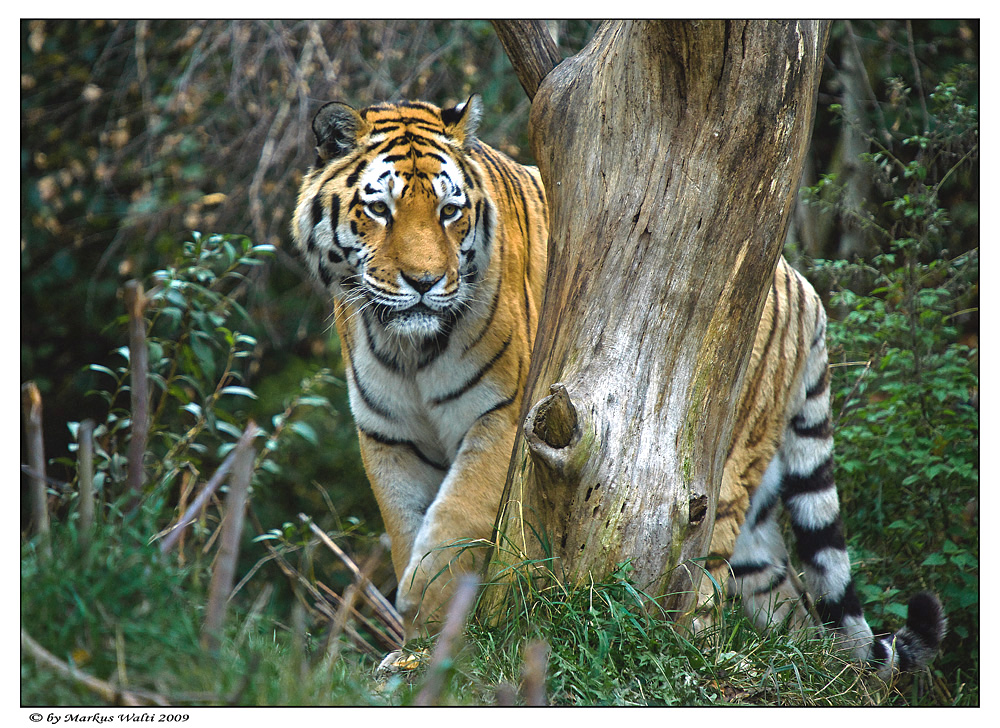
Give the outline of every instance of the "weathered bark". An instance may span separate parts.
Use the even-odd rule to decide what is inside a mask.
[[[532,105],[531,138],[550,204],[549,272],[524,405],[524,426],[517,438],[498,527],[500,547],[491,572],[495,579],[506,562],[552,555],[554,572],[571,583],[607,576],[621,563],[631,561],[633,580],[673,611],[689,608],[700,570],[689,562],[704,556],[713,526],[718,490],[730,440],[736,400],[771,277],[780,253],[808,142],[827,29],[825,22],[625,22],[604,23],[586,49],[545,74]]]

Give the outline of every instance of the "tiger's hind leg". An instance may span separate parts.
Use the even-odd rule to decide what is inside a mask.
[[[945,633],[946,621],[940,601],[935,595],[923,591],[911,598],[906,626],[890,635],[874,636],[865,618],[853,582],[840,513],[839,498],[833,476],[833,448],[825,335],[825,316],[819,308],[810,349],[781,444],[751,500],[747,518],[732,559],[733,572],[748,610],[754,610],[755,623],[762,628],[794,612],[793,623],[799,622],[805,612],[814,614],[820,625],[833,630],[840,645],[857,661],[870,666],[886,679],[897,670],[920,670],[936,654]],[[787,556],[774,518],[779,499],[787,509],[808,588],[816,602],[812,606],[790,567],[784,575],[778,565],[787,563]],[[797,592],[803,596],[795,609],[781,610],[782,598]],[[771,605],[778,605],[769,614],[765,609]]]
[[[939,648],[947,626],[940,600],[926,591],[911,598],[906,626],[890,635],[874,637],[862,611],[851,574],[833,472],[833,449],[826,341],[826,317],[817,294],[785,263],[780,263],[763,320],[773,325],[793,311],[799,330],[793,349],[786,346],[778,356],[766,356],[773,326],[760,326],[753,353],[762,352],[753,374],[754,392],[769,390],[766,383],[789,395],[774,429],[754,441],[752,429],[745,428],[739,443],[755,442],[759,449],[738,447],[739,460],[727,460],[727,470],[741,475],[722,479],[728,519],[717,520],[711,553],[729,554],[733,575],[729,592],[742,594],[744,605],[757,626],[763,628],[791,616],[793,626],[810,623],[831,629],[854,660],[868,665],[885,678],[899,670],[916,670],[926,665]],[[781,503],[788,510],[800,560],[814,605],[788,565],[788,557],[774,518]],[[740,506],[740,488],[752,488],[754,468],[768,457],[770,461],[745,510],[747,520],[737,532],[732,508]],[[767,410],[744,406],[741,422],[763,423]],[[780,375],[789,371],[773,364],[798,362],[793,383]],[[808,340],[808,350],[796,348]],[[777,453],[767,450],[777,442]]]
[[[739,595],[745,611],[758,629],[762,631],[773,624],[788,622],[793,629],[816,627],[810,616],[809,598],[790,563],[777,518],[780,507],[780,491],[784,467],[780,457],[776,455],[765,472],[760,485],[752,498],[746,520],[737,538],[730,561],[732,576],[728,589],[730,593]]]
[[[800,391],[795,401],[799,404],[788,421],[779,453],[784,469],[780,490],[782,500],[789,515],[800,561],[821,623],[834,629],[843,645],[858,660],[865,661],[870,656],[873,636],[856,593],[840,515],[839,497],[833,475],[833,447],[824,317],[820,317],[803,373]]]

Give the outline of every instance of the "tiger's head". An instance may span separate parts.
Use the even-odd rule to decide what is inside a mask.
[[[388,332],[419,341],[446,334],[474,299],[475,286],[484,274],[490,258],[496,211],[483,184],[481,170],[468,154],[478,143],[474,137],[482,112],[481,98],[474,95],[466,102],[446,110],[418,101],[356,109],[337,101],[321,107],[312,124],[319,157],[302,182],[292,227],[295,241],[314,274],[330,292],[358,310],[366,310]]]

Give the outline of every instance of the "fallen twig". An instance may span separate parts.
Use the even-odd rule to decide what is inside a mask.
[[[830,369],[837,366],[860,365],[864,365],[863,369],[855,381],[849,393],[843,400],[843,404],[833,424],[835,432],[850,403],[865,376],[869,373],[874,362],[874,357],[864,362],[853,362],[841,364],[836,363],[828,365]]]
[[[387,598],[377,589],[352,559],[324,532],[305,514],[300,513],[299,517],[302,522],[307,524],[312,532],[317,535],[324,544],[337,555],[353,574],[356,582],[361,588],[362,595],[372,607],[378,617],[392,632],[402,642],[405,638],[402,617]]]
[[[355,610],[354,606],[358,598],[360,590],[358,584],[349,584],[345,590],[340,605],[331,620],[328,633],[326,637],[326,648],[324,658],[324,665],[329,666],[335,662],[339,654],[341,645],[340,637],[347,625],[348,615]]]
[[[233,451],[224,460],[200,493],[187,509],[184,514],[165,536],[160,546],[161,553],[165,553],[174,547],[180,538],[184,529],[197,518],[198,514],[229,473],[237,454],[241,447],[247,447],[257,433],[248,427],[244,432]]]
[[[403,641],[383,623],[381,628],[364,615],[352,604],[349,609],[351,616],[362,624],[381,642],[390,650],[397,650],[402,647]],[[342,609],[346,598],[346,589],[343,597],[321,582],[317,581],[316,585],[338,609]],[[350,632],[349,627],[345,622],[345,632]],[[355,594],[360,595],[356,589]]]
[[[110,704],[128,706],[170,706],[169,701],[163,696],[153,693],[120,690],[110,683],[87,674],[60,660],[42,647],[22,629],[20,633],[20,640],[23,650],[35,660],[40,667],[50,669],[98,694],[101,698]]]
[[[335,613],[328,600],[309,580],[295,569],[280,552],[267,542],[263,542],[275,562],[285,575],[299,584],[306,590],[315,602],[315,608],[329,620],[333,619]],[[376,658],[381,657],[381,653],[364,639],[351,625],[347,624],[344,631],[359,650],[363,651]],[[399,646],[394,644],[389,640],[396,639],[376,629],[365,620],[376,636],[389,643],[391,649],[395,649]],[[317,582],[339,605],[341,598],[336,593],[321,583]]]
[[[361,588],[360,584],[356,583],[346,588],[336,613],[331,621],[328,633],[326,637],[326,646],[324,659],[327,666],[332,665],[339,653],[341,644],[339,638],[346,626],[348,617],[351,613],[356,613],[354,606],[359,596]],[[384,550],[380,542],[377,542],[376,547],[368,557],[361,571],[365,583],[370,583],[370,575],[382,557]]]

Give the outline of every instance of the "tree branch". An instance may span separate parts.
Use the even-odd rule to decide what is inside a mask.
[[[133,497],[127,510],[131,512],[137,506],[145,483],[145,473],[143,464],[150,426],[147,335],[144,311],[148,303],[140,282],[132,280],[125,284],[124,297],[129,319],[129,361],[131,372],[131,436],[128,452],[127,485],[126,489]]]
[[[42,399],[38,388],[33,380],[23,384],[21,388],[27,446],[30,469],[30,494],[32,513],[32,523],[33,533],[40,536],[39,544],[40,552],[45,558],[51,557],[50,531],[47,498],[44,446],[42,420]]]
[[[492,20],[492,24],[514,68],[516,74],[529,99],[533,99],[543,79],[562,60],[557,47],[542,20]]]

